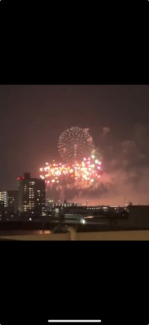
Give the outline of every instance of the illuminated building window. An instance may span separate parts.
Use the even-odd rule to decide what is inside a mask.
[[[34,182],[29,182],[30,185],[34,185],[36,183]]]

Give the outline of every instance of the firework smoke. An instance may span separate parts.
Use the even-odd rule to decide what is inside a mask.
[[[88,200],[88,204],[123,205],[126,203],[133,202],[133,204],[149,204],[149,198],[148,194],[149,190],[149,151],[148,147],[149,137],[149,132],[148,128],[138,125],[135,127],[131,138],[119,140],[113,136],[112,131],[109,127],[103,127],[101,134],[99,138],[100,147],[96,148],[94,156],[95,156],[94,161],[97,159],[101,162],[97,155],[98,151],[100,152],[102,159],[102,170],[101,168],[99,177],[95,176],[95,171],[93,167],[94,181],[91,181],[92,177],[90,173],[89,179],[84,179],[81,169],[81,163],[79,162],[80,175],[75,181],[74,172],[72,173],[73,177],[64,181],[56,184],[55,191],[58,193],[63,190],[65,191],[65,198],[69,200],[85,204]],[[50,189],[54,188],[49,182]],[[93,165],[91,155],[91,163]]]

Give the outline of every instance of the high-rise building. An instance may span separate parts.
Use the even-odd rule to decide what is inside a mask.
[[[12,191],[7,191],[8,197],[8,208],[13,211],[16,212],[17,212],[18,208],[18,191],[14,190]]]
[[[0,199],[0,219],[1,221],[4,215],[4,201],[1,201]]]
[[[18,191],[19,195],[18,196],[19,202],[18,206],[20,214],[21,213],[25,212],[24,213],[28,214],[32,213],[33,215],[38,216],[45,215],[45,181],[41,179],[33,178],[31,178],[29,173],[24,173],[24,176],[16,178],[18,179]]]
[[[6,191],[0,191],[0,201],[3,201],[4,203],[4,207],[7,207],[8,205],[8,192]]]

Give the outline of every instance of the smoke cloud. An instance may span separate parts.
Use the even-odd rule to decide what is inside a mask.
[[[132,134],[130,138],[120,139],[113,134],[112,130],[108,127],[103,127],[98,140],[100,146],[95,148],[95,154],[98,154],[102,161],[102,166],[103,172],[98,183],[97,182],[87,185],[87,183],[75,184],[68,184],[63,187],[58,186],[56,189],[58,198],[59,192],[63,193],[62,197],[67,200],[85,204],[87,200],[89,205],[95,204],[114,205],[123,205],[131,202],[134,204],[149,204],[149,145],[148,147],[149,139],[149,128],[141,125],[136,125],[132,131]]]
[[[136,125],[133,130],[131,138],[120,140],[113,137],[110,128],[104,126],[99,140],[100,144],[99,150],[102,156],[103,172],[100,183],[92,186],[93,188],[85,189],[77,195],[77,194],[73,197],[76,201],[85,203],[87,199],[89,204],[98,204],[121,205],[128,204],[130,201],[134,204],[149,204],[149,145],[148,147],[149,139],[149,129],[141,125]],[[105,142],[105,136],[109,138]]]

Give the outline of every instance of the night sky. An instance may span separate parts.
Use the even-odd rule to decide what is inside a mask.
[[[26,172],[30,172],[33,177],[39,177],[38,169],[47,161],[49,162],[54,159],[60,161],[57,146],[58,138],[61,132],[70,127],[77,126],[89,129],[94,141],[96,147],[98,147],[103,159],[104,172],[103,183],[108,185],[101,196],[102,201],[110,200],[110,203],[123,203],[124,197],[126,201],[132,201],[135,203],[149,203],[148,193],[149,189],[148,181],[149,177],[149,86],[143,85],[126,86],[120,85],[57,85],[0,85],[0,92],[1,133],[0,140],[1,154],[0,165],[0,190],[8,190],[17,189],[17,184],[16,177]]]

